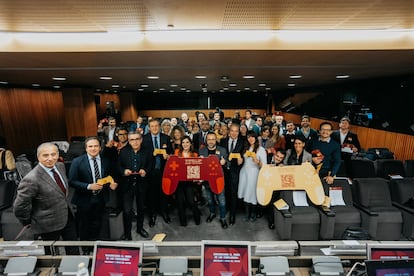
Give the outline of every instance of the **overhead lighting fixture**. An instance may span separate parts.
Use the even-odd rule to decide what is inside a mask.
[[[147,84],[142,84],[140,85],[142,88],[146,88],[150,86]]]
[[[253,90],[254,94],[255,93],[259,91],[256,89]]]
[[[119,88],[121,86],[117,84],[113,84],[112,87],[113,88]]]
[[[186,91],[187,93],[191,92],[191,90],[187,89]]]
[[[169,90],[170,93],[174,93],[176,91],[172,90]]]
[[[350,77],[350,75],[338,75],[337,74],[336,79],[346,79]]]
[[[102,76],[101,75],[100,80],[112,80],[112,77],[110,76]]]
[[[56,81],[65,81],[66,79],[66,77],[53,77],[52,79]]]
[[[170,84],[170,87],[177,87],[179,85],[175,84]]]
[[[267,90],[271,90],[271,88],[269,87],[264,88]]]
[[[158,76],[152,75],[154,76],[147,76],[148,79],[159,79],[159,76]]]
[[[264,83],[261,83],[257,86],[262,87],[268,86]]]
[[[54,85],[53,88],[58,89],[62,87],[58,85]]]
[[[226,91],[230,89],[227,87],[223,87],[223,90],[227,90]]]
[[[183,87],[179,89],[182,91],[185,91],[186,89],[187,88]]]
[[[223,82],[229,81],[229,77],[227,76],[223,76],[219,79]]]
[[[195,78],[198,79],[206,79],[207,77],[208,76],[200,75],[196,75]]]
[[[159,91],[165,91],[165,88],[159,88]]]
[[[289,78],[292,79],[298,79],[302,78],[302,75],[290,75]]]
[[[253,75],[244,75],[243,78],[246,79],[253,79],[256,77]]]
[[[141,92],[145,90],[143,88],[139,88],[139,89],[137,90]]]
[[[244,90],[250,90],[250,88],[249,87],[245,87]]]
[[[4,85],[9,83],[6,81],[0,81],[0,84]]]
[[[237,89],[236,92],[241,92],[241,90],[239,89]]]
[[[289,83],[288,86],[289,87],[295,87],[297,85],[293,83]]]
[[[229,86],[232,87],[236,87],[238,85],[235,83],[229,83]]]
[[[39,87],[41,85],[37,83],[35,83],[31,85],[34,87]]]

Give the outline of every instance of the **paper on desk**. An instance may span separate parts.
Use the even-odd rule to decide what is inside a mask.
[[[32,245],[34,241],[20,241],[16,243],[16,246],[28,246]]]
[[[346,245],[360,245],[360,243],[356,240],[343,240],[342,242]]]
[[[307,200],[306,196],[306,192],[304,191],[293,191],[293,201],[295,206],[305,206],[305,207],[309,206]]]
[[[342,150],[340,151],[347,153],[351,153],[352,155],[353,151],[350,147],[344,147],[340,149]]]
[[[327,248],[320,248],[320,249],[324,255],[334,255],[331,253],[331,249],[329,247]]]
[[[331,199],[331,206],[337,206],[341,205],[344,206],[345,204],[345,203],[343,199],[342,188],[340,187],[330,187],[329,190],[329,196]]]

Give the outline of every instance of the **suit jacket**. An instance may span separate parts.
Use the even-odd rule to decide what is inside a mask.
[[[149,133],[143,136],[142,148],[146,149],[147,150],[151,153],[152,158],[152,165],[154,169],[155,163],[155,156],[152,154],[154,150],[152,135],[153,134]],[[167,134],[160,133],[160,138],[159,145],[160,149],[165,149],[168,155],[173,153],[173,151],[171,143],[170,138]],[[166,162],[161,156],[161,170],[162,172],[165,166]]]
[[[340,134],[340,130],[335,130],[337,131],[333,131],[331,135],[331,138],[336,141],[343,147],[343,144],[351,144],[358,149],[359,152],[361,148],[358,137],[356,134],[349,131],[348,132],[345,138],[344,143],[341,143]]]
[[[312,154],[311,154],[305,150],[303,152],[302,163],[303,163],[307,162],[312,163]],[[292,154],[292,151],[294,151],[294,149],[289,149],[286,151],[286,155],[283,161],[283,162],[285,165],[289,165],[288,163],[289,159]]]
[[[109,140],[109,138],[110,126],[105,126],[101,129],[97,129],[99,130],[97,132],[98,136],[104,136],[104,141],[106,144]],[[114,134],[113,138],[115,139],[117,131],[118,131],[119,127],[115,127]]]
[[[67,197],[62,191],[58,185],[45,169],[38,164],[22,179],[18,187],[17,194],[14,204],[14,212],[19,221],[24,225],[31,224],[31,228],[34,234],[38,234],[47,233],[60,230],[66,226],[68,218],[68,209],[73,212]],[[64,163],[57,162],[55,166],[59,172],[68,190],[68,181],[66,175]]]
[[[244,148],[244,142],[246,141],[239,136],[232,152],[233,153],[240,153],[240,154],[243,159],[243,155],[242,155]],[[241,167],[241,165],[238,165],[236,159],[232,159],[229,164],[228,169],[233,172],[237,172],[240,171]],[[219,145],[225,149],[227,154],[229,155],[229,147],[228,145],[230,137],[226,137],[225,139],[221,139],[220,143]]]
[[[87,189],[88,185],[94,182],[93,179],[93,175],[87,154],[83,154],[73,160],[69,172],[69,185],[74,188],[75,188],[75,192],[72,201],[73,204],[86,207],[90,206],[94,196],[92,191]],[[110,160],[100,155],[101,161],[101,178],[111,175],[112,177],[112,173]],[[105,185],[101,192],[105,202],[109,202],[109,185]]]

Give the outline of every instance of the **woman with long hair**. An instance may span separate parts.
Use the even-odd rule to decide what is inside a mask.
[[[245,218],[246,222],[248,220],[255,221],[257,213],[257,202],[256,189],[258,176],[260,168],[267,163],[267,155],[265,149],[259,144],[258,135],[253,131],[247,131],[247,143],[245,147],[243,156],[244,158],[244,162],[240,172],[239,178],[238,197],[244,201],[246,214]]]
[[[200,225],[200,212],[194,199],[195,182],[189,181],[180,181],[177,188],[176,193],[179,220],[181,226],[187,226],[187,222],[185,206],[188,205],[192,211],[194,219],[196,225]],[[198,153],[194,149],[191,138],[188,136],[184,136],[181,140],[181,146],[175,150],[174,155],[183,158],[198,157]]]
[[[173,150],[179,149],[181,146],[181,142],[183,138],[185,135],[185,131],[183,127],[179,125],[177,125],[172,128],[170,136]]]

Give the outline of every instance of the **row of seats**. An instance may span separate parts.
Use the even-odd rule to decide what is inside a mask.
[[[281,239],[286,240],[318,240],[343,239],[347,229],[356,229],[366,233],[374,240],[401,240],[401,233],[405,238],[414,239],[414,178],[408,178],[387,180],[383,178],[355,178],[351,186],[347,179],[336,179],[332,185],[323,184],[327,196],[332,191],[342,191],[343,204],[326,208],[313,206],[308,199],[309,207],[294,205],[293,196],[294,191],[280,191],[280,196],[290,206],[289,210],[276,210],[275,215],[276,228]]]
[[[379,177],[389,179],[391,175],[399,175],[403,177],[414,177],[414,160],[405,160],[405,161],[390,159],[378,159],[374,161],[364,158],[351,159],[351,174],[353,178],[368,178]],[[342,163],[342,169],[338,174],[338,176],[349,177],[347,176]]]

